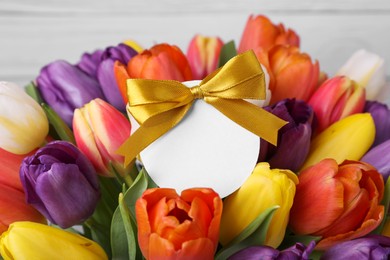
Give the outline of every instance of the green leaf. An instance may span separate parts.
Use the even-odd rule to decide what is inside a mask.
[[[38,89],[34,83],[35,82],[29,82],[31,83],[26,86],[25,87],[25,92],[30,96],[39,104],[43,103],[43,100]]]
[[[382,200],[381,204],[384,205],[384,213],[385,215],[382,221],[378,227],[372,232],[375,234],[381,234],[382,232],[387,219],[386,218],[387,213],[389,209],[390,201],[390,178],[388,178],[385,185],[384,193],[384,197]]]
[[[53,128],[56,133],[61,140],[67,141],[72,143],[75,144],[75,140],[73,134],[71,130],[67,125],[58,115],[51,107],[44,103],[40,103],[48,119],[50,124]]]
[[[237,55],[237,52],[234,41],[228,41],[221,49],[221,50],[219,58],[219,65],[217,66],[222,67],[228,61],[232,58]]]
[[[254,220],[236,237],[227,245],[220,250],[217,254],[215,260],[221,260],[228,259],[232,255],[237,252],[245,248],[252,246],[256,246],[263,245],[265,241],[267,232],[274,213],[280,207],[276,205],[267,209],[263,212]]]
[[[120,212],[122,217],[124,228],[126,232],[127,244],[129,250],[128,251],[128,259],[132,260],[136,259],[137,247],[137,241],[136,224],[132,220],[130,216],[130,212],[124,201],[124,198],[122,192],[119,196],[119,204]],[[133,228],[135,225],[135,229]]]

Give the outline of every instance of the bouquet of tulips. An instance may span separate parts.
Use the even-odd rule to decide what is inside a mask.
[[[24,89],[9,82],[0,82],[0,210],[0,254],[5,259],[314,259],[387,259],[390,254],[390,223],[388,216],[390,196],[390,111],[386,104],[388,100],[384,60],[376,54],[363,50],[356,52],[334,76],[320,70],[320,63],[300,50],[300,39],[297,33],[281,24],[274,24],[264,15],[251,15],[248,20],[238,46],[233,42],[224,42],[218,37],[195,36],[190,42],[186,54],[176,46],[163,43],[144,49],[132,41],[81,55],[80,61],[74,65],[60,59],[46,65],[34,81]],[[123,155],[117,151],[133,134],[134,122],[129,120],[133,97],[128,92],[128,82],[133,79],[166,80],[181,82],[203,79],[247,51],[255,55],[263,71],[266,97],[259,106],[268,113],[285,121],[277,134],[277,146],[261,137],[257,164],[242,186],[224,198],[210,187],[193,187],[178,193],[175,189],[159,186],[148,173],[139,157],[126,163]],[[204,97],[197,92],[196,97]]]

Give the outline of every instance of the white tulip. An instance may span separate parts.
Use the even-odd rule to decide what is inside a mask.
[[[22,88],[13,83],[0,81],[0,148],[15,154],[25,154],[40,146],[43,142],[48,133],[49,127],[48,120],[43,110],[38,103],[24,92]]]
[[[345,64],[341,67],[337,73],[337,75],[344,75],[356,81],[366,89],[366,98],[369,100],[376,100],[378,95],[386,82],[386,76],[384,59],[378,55],[374,53],[369,52],[365,50],[361,49],[353,54]]]

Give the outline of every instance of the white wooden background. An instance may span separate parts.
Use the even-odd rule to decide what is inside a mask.
[[[64,59],[75,63],[83,52],[116,44],[126,39],[134,39],[147,48],[156,43],[164,42],[179,45],[185,52],[189,41],[196,32],[206,35],[219,35],[225,42],[232,39],[238,42],[249,14],[264,14],[270,17],[273,22],[283,22],[285,26],[293,28],[301,37],[301,49],[320,61],[321,69],[332,75],[354,51],[363,48],[383,56],[390,65],[390,0],[180,0],[4,0],[0,0],[0,80],[14,81],[22,86],[35,78],[42,66],[56,59]],[[386,72],[390,75],[389,65]]]

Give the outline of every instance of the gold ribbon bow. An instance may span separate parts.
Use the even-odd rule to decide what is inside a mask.
[[[146,147],[180,122],[188,111],[196,99],[202,99],[241,126],[276,146],[278,130],[287,122],[243,99],[265,99],[265,91],[264,74],[256,57],[252,51],[248,51],[229,60],[225,65],[208,76],[197,86],[189,88],[177,81],[169,80],[128,79],[127,82],[129,102],[127,108],[140,125],[139,129],[132,134],[118,150],[118,153],[125,156],[125,165],[127,165]]]

